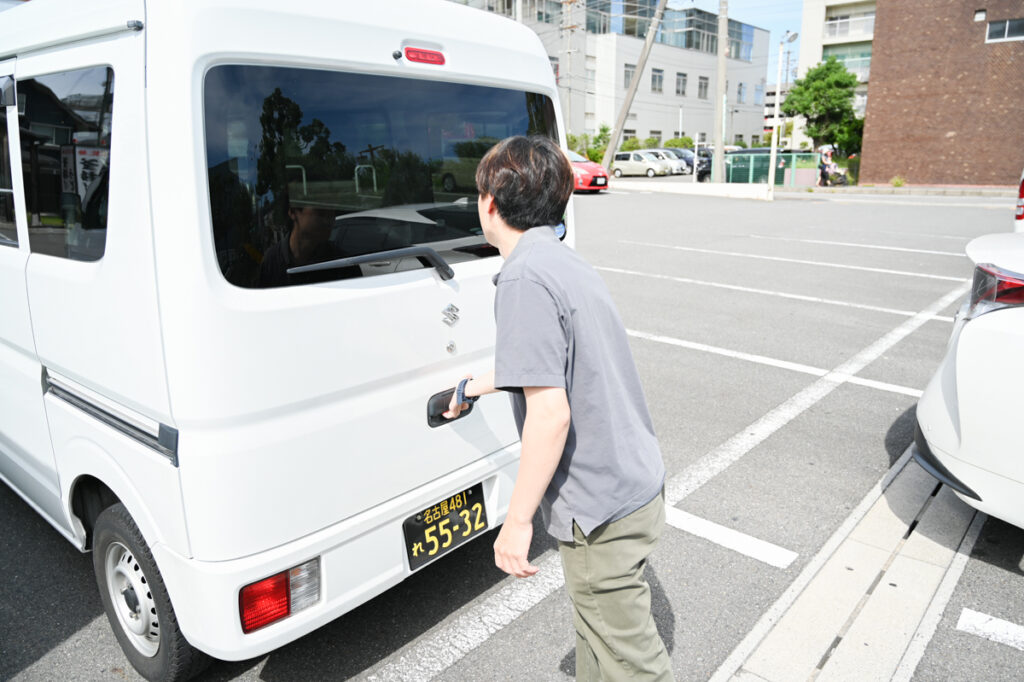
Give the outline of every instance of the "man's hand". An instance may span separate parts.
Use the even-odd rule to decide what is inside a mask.
[[[505,572],[518,578],[530,577],[538,572],[539,568],[530,564],[527,557],[532,539],[533,528],[531,523],[518,523],[510,519],[506,519],[494,544],[495,562],[498,567]]]
[[[455,419],[461,414],[462,410],[469,408],[469,403],[465,403],[457,404],[454,391],[447,411],[441,414],[448,419]],[[467,374],[462,378],[470,378],[473,376]]]

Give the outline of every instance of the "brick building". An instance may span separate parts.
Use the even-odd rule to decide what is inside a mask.
[[[1024,2],[1017,0],[878,0],[862,154],[861,183],[887,183],[897,174],[912,184],[1017,185],[1024,162]]]

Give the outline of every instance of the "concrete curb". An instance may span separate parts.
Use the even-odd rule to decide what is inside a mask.
[[[909,187],[873,186],[848,186],[841,187],[781,188],[776,188],[776,193],[795,193],[860,194],[891,195],[964,196],[998,197],[1017,198],[1017,189],[1013,187],[945,186],[913,186]]]
[[[646,191],[664,193],[668,193],[762,200],[768,200],[768,188],[766,184],[717,183],[705,182],[695,182],[691,180],[676,181],[672,179],[627,180],[621,179],[613,179],[609,185],[610,189],[618,189],[632,191]]]
[[[937,488],[937,482],[913,462],[908,462],[831,556],[730,678],[734,682],[784,682],[795,679],[840,680],[891,680],[898,669],[912,673],[921,656],[915,654],[903,662],[933,602],[941,599],[939,586],[953,565],[976,512],[945,487]]]
[[[915,196],[969,196],[1016,199],[1019,190],[1012,186],[907,186],[899,188],[888,186],[804,187],[785,187],[777,186],[774,193],[778,196],[795,195],[804,196],[813,194]],[[609,184],[610,190],[640,191],[762,200],[768,200],[768,185],[762,184],[695,182],[688,176],[670,178],[632,179],[612,179]]]

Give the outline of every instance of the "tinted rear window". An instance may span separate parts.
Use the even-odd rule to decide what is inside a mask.
[[[393,258],[304,274],[287,274],[287,268],[415,246],[431,246],[449,263],[494,255],[496,251],[486,244],[477,218],[475,171],[480,158],[496,142],[508,136],[542,134],[557,139],[553,102],[544,95],[507,89],[393,77],[280,67],[234,65],[213,67],[205,79],[205,125],[211,210],[216,250],[221,270],[229,281],[241,287],[270,287],[366,276],[430,266],[419,256]]]

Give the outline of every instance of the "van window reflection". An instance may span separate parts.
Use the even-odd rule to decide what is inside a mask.
[[[289,276],[287,268],[418,245],[430,245],[449,263],[496,255],[483,238],[476,211],[475,169],[481,157],[496,141],[517,133],[556,136],[553,103],[545,96],[513,90],[401,78],[277,67],[229,65],[212,68],[205,78],[205,115],[211,215],[218,261],[227,281],[242,287],[275,287],[392,273],[429,266],[416,257],[396,258],[343,268]]]

